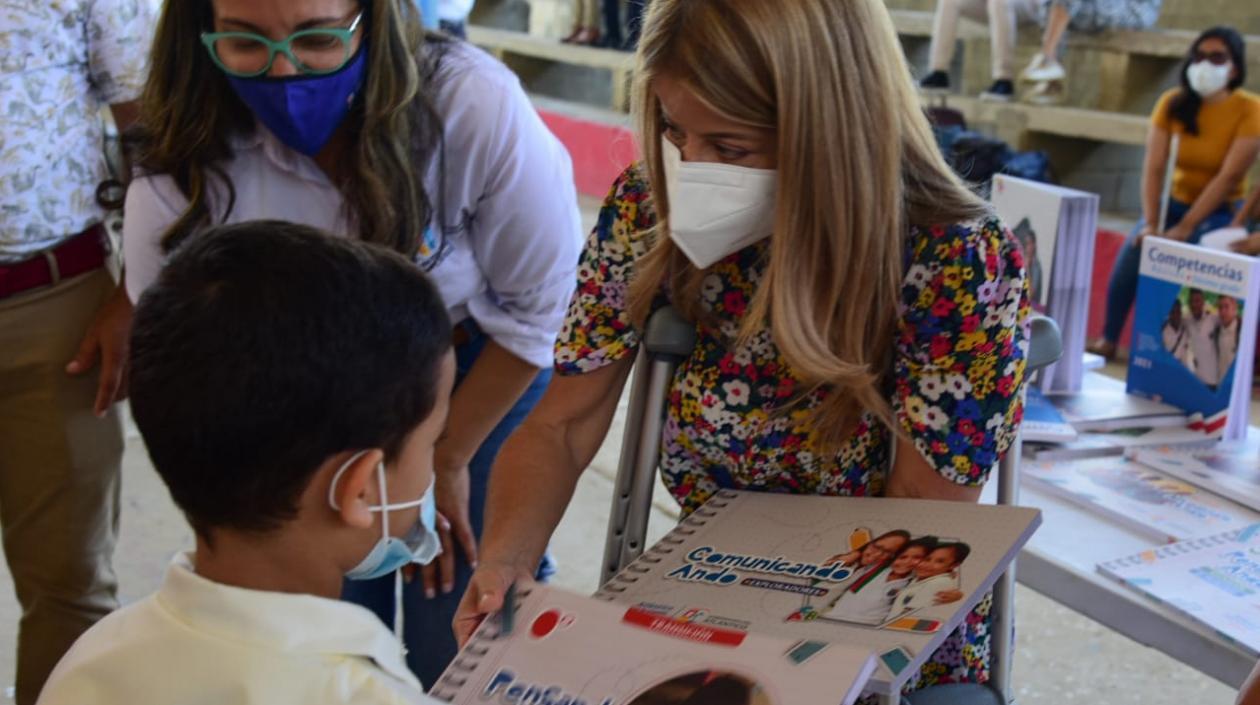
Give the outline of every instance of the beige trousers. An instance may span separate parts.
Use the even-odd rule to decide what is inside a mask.
[[[1035,0],[938,0],[933,27],[930,54],[930,70],[947,71],[952,61],[956,45],[957,27],[960,15],[977,21],[989,23],[991,35],[992,77],[996,79],[1014,79],[1015,43],[1018,25],[1036,21],[1039,2]]]
[[[111,563],[117,532],[120,464],[123,446],[121,423],[116,410],[99,420],[92,411],[97,381],[95,370],[81,377],[68,377],[64,370],[98,309],[114,289],[114,280],[105,268],[57,284],[0,300],[0,526],[4,550],[22,612],[18,635],[16,695],[18,705],[33,705],[49,673],[78,636],[117,606],[116,579]]]
[[[575,0],[574,7],[575,26],[587,28],[600,28],[601,22],[599,0]]]

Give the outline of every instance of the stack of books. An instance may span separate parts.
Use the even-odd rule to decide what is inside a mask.
[[[1025,415],[1033,420],[1023,425],[1023,457],[1040,461],[1063,460],[1122,455],[1135,448],[1177,446],[1189,447],[1210,445],[1214,439],[1200,430],[1189,427],[1190,419],[1184,411],[1174,406],[1126,392],[1126,383],[1092,371],[1084,375],[1082,389],[1077,392],[1053,392],[1043,395],[1029,389]],[[1076,432],[1074,438],[1064,427]]]
[[[1084,365],[1084,353],[1099,204],[1099,197],[1094,194],[998,174],[992,182],[991,201],[998,215],[1019,241],[1024,252],[1034,307],[1060,323],[1063,340],[1063,357],[1042,372],[1040,386],[1043,391],[1076,391],[1081,388]]]

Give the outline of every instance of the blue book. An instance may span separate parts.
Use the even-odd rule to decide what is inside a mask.
[[[1162,238],[1148,237],[1143,240],[1127,386],[1127,392],[1177,406],[1191,416],[1191,427],[1232,441],[1246,438],[1260,287],[1256,258],[1216,251]]]
[[[1021,425],[1023,440],[1033,442],[1064,443],[1075,441],[1078,437],[1077,431],[1065,418],[1058,408],[1048,401],[1038,388],[1029,385],[1025,402],[1023,421]]]

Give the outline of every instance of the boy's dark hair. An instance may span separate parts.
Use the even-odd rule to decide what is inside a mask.
[[[947,549],[953,551],[955,559],[953,564],[958,565],[963,563],[969,555],[971,550],[968,544],[961,542],[947,542],[937,544],[931,551]]]
[[[320,463],[339,452],[381,447],[392,459],[408,436],[434,409],[441,363],[451,344],[451,324],[437,289],[415,265],[385,249],[325,234],[315,228],[275,221],[257,221],[209,229],[178,247],[156,282],[140,299],[135,315],[130,357],[131,409],[157,470],[194,529],[205,539],[215,527],[264,532],[296,516],[298,500]]]

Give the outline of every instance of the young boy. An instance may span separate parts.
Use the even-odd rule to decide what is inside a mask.
[[[39,702],[44,705],[226,703],[243,705],[433,703],[407,668],[399,642],[371,611],[338,600],[344,577],[375,577],[436,554],[431,487],[434,442],[443,430],[454,373],[449,320],[436,288],[411,264],[393,253],[289,223],[255,222],[213,229],[181,246],[137,306],[132,337],[130,386],[132,410],[156,468],[197,535],[195,552],[175,557],[158,592],[105,618],[80,638],[52,675]]]
[[[897,595],[887,618],[891,620],[925,607],[953,602],[962,598],[957,570],[970,553],[970,547],[963,542],[938,543],[915,567],[914,580]]]

